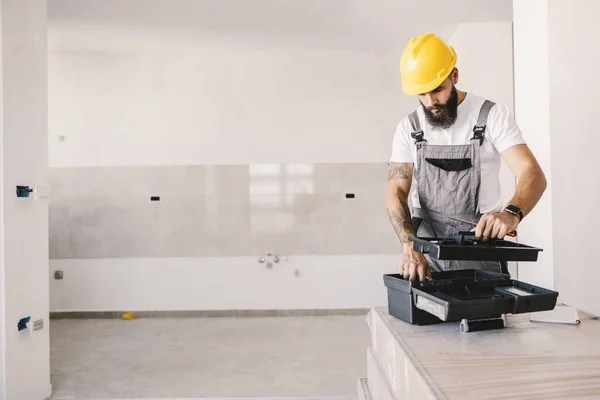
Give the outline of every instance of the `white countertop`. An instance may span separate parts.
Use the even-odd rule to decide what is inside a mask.
[[[478,332],[460,332],[458,322],[424,326],[412,325],[388,315],[387,308],[374,308],[369,312],[368,320],[372,333],[372,346],[396,400],[407,398],[460,400],[475,399],[600,399],[600,321],[581,314],[581,325],[572,325],[529,322],[529,314],[508,315],[508,326],[503,329]]]

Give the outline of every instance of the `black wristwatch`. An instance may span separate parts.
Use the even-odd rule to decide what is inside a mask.
[[[505,207],[504,210],[505,211],[511,214],[516,215],[519,217],[519,221],[521,221],[523,219],[524,215],[522,211],[519,207],[513,205],[509,205]]]

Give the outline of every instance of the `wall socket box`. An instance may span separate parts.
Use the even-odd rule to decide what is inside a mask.
[[[33,192],[35,200],[46,199],[50,199],[51,189],[50,185],[35,185]]]
[[[54,279],[57,280],[62,280],[64,275],[62,270],[55,270],[54,273]]]
[[[43,319],[39,319],[34,321],[32,327],[33,331],[38,331],[44,328],[44,323]]]

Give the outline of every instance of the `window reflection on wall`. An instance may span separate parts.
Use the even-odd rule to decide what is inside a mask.
[[[314,178],[314,165],[310,164],[290,164],[285,166],[285,172],[284,176],[285,182],[285,192],[289,194],[314,194],[314,189],[315,185]]]
[[[314,165],[310,164],[258,164],[249,166],[250,180],[250,224],[252,233],[274,233],[289,232],[293,230],[298,217],[295,212],[294,207],[299,195],[314,194]]]

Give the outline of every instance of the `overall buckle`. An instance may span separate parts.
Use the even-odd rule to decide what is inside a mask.
[[[416,140],[415,143],[423,142],[427,142],[428,141],[424,139],[424,132],[422,131],[411,132],[411,137]]]
[[[481,146],[482,142],[483,144],[485,129],[486,131],[486,125],[480,126],[475,125],[473,129],[473,135],[472,140],[479,140]]]

